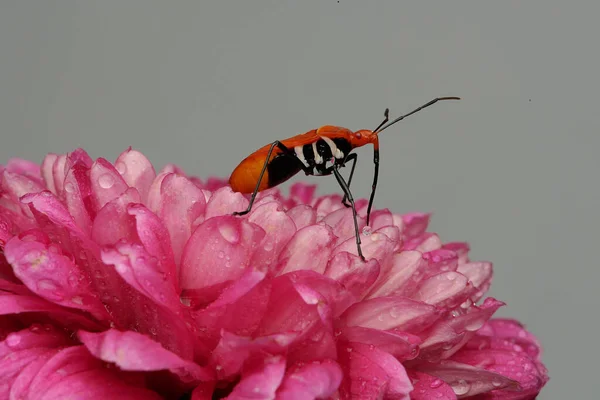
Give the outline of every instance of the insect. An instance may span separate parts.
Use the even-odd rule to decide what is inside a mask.
[[[374,145],[374,176],[367,211],[366,223],[368,227],[378,179],[379,167],[379,133],[407,117],[441,100],[460,100],[460,97],[439,97],[388,123],[389,119],[389,109],[385,110],[384,119],[375,130],[362,129],[354,132],[346,128],[328,125],[281,141],[277,140],[257,150],[244,159],[235,169],[230,176],[229,183],[233,191],[243,193],[253,193],[246,210],[232,213],[235,215],[244,215],[250,212],[258,192],[274,187],[286,181],[301,171],[307,175],[318,176],[334,175],[344,193],[342,203],[347,207],[352,207],[358,255],[365,261],[362,251],[355,204],[350,187],[357,160],[357,154],[351,151],[368,144]],[[347,182],[342,176],[339,170],[349,162],[353,162]]]

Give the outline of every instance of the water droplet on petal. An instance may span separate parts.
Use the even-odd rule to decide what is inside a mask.
[[[75,190],[75,188],[73,184],[74,183],[68,182],[64,185],[64,190],[68,193],[73,193]]]
[[[440,387],[443,383],[444,382],[440,379],[435,379],[430,383],[430,387],[432,388],[436,388]]]
[[[223,251],[219,251],[218,254],[218,258],[223,259],[225,257],[225,253]]]
[[[471,385],[466,381],[461,379],[451,386],[454,392],[457,396],[463,395],[469,392]]]
[[[9,334],[6,339],[6,344],[10,347],[18,346],[21,341],[21,335],[19,334],[11,333],[13,334]]]
[[[76,296],[71,299],[72,302],[78,305],[83,305],[83,298],[80,296]]]
[[[116,163],[115,167],[118,172],[122,175],[126,173],[127,169],[127,165],[124,162],[120,161]]]
[[[363,235],[368,236],[370,236],[372,232],[372,228],[369,226],[364,226],[362,230]]]
[[[501,382],[497,381],[492,381],[492,386],[496,387],[497,388],[501,386],[502,384]]]
[[[230,223],[222,223],[218,228],[221,235],[225,240],[232,244],[237,244],[240,239],[240,234],[237,228]],[[217,242],[218,244],[218,239]]]
[[[483,325],[484,323],[484,319],[482,318],[478,318],[473,321],[469,322],[465,327],[466,330],[469,331],[476,331],[480,329]]]
[[[109,189],[113,186],[115,182],[113,176],[109,174],[104,174],[99,177],[98,182],[101,188],[105,189]]]

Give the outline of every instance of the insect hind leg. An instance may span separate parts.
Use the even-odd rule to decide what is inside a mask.
[[[348,180],[348,188],[350,188],[351,183],[355,169],[355,168],[357,161],[357,153],[353,153],[348,156],[344,162],[352,161],[353,162],[351,168],[351,169]],[[342,204],[347,207],[351,207],[351,204],[347,203],[347,196],[345,193],[344,196],[342,200]]]

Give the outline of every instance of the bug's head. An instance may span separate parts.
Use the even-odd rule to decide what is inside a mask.
[[[366,129],[362,129],[352,133],[350,140],[354,148],[355,147],[360,147],[373,142],[377,139],[377,133],[373,131]]]

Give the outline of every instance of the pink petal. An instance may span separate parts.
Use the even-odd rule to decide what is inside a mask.
[[[340,387],[341,398],[379,399],[410,400],[409,394],[413,387],[402,364],[390,354],[366,344],[348,342],[350,343],[340,343],[339,361],[346,373]]]
[[[157,400],[161,398],[156,394],[145,389],[127,385],[123,381],[123,372],[110,371],[98,360],[92,357],[83,345],[68,348],[56,353],[38,370],[29,387],[29,394],[33,395],[32,400],[58,400],[68,398],[75,398],[84,400],[101,398],[120,399],[142,399]]]
[[[75,222],[69,212],[58,198],[47,191],[36,194],[31,194],[23,197],[21,201],[47,217],[51,222],[65,228],[69,231],[76,233],[78,235],[83,235],[83,232]]]
[[[164,306],[171,311],[175,312],[182,307],[178,293],[176,293],[172,280],[165,279],[166,271],[161,270],[158,260],[147,253],[143,247],[139,245],[133,245],[125,243],[119,243],[112,249],[105,249],[102,253],[102,261],[108,265],[114,265],[118,273],[129,285],[155,302]]]
[[[335,236],[331,228],[325,225],[312,225],[298,230],[287,244],[282,250],[279,256],[279,261],[280,275],[291,271],[309,269],[321,273],[325,270],[329,257],[334,245]]]
[[[161,206],[159,215],[161,216],[170,234],[172,247],[176,264],[180,261],[184,247],[194,228],[203,221],[202,216],[204,214],[206,205],[204,196],[201,190],[187,178],[173,174],[164,177],[161,187]]]
[[[103,158],[99,158],[92,166],[90,170],[90,180],[92,193],[92,197],[94,201],[96,210],[100,210],[106,204],[117,198],[128,189],[128,186],[112,164]]]
[[[341,202],[343,195],[335,194],[333,195],[323,196],[313,200],[312,205],[316,211],[318,220],[333,212],[337,210],[345,207]]]
[[[58,323],[63,326],[71,328],[76,327],[83,327],[87,329],[101,329],[101,325],[82,315],[64,309],[59,306],[37,297],[21,295],[8,294],[0,292],[0,315],[7,315],[24,313],[43,312]]]
[[[125,241],[131,243],[139,242],[134,219],[128,212],[128,206],[132,203],[139,203],[141,200],[139,194],[135,188],[128,188],[116,198],[107,203],[98,213],[92,225],[91,237],[98,245],[103,246],[113,245],[120,241]]]
[[[257,330],[269,303],[271,288],[270,280],[264,279],[265,273],[249,269],[236,281],[224,289],[219,297],[207,307],[194,313],[194,321],[202,341],[211,350],[221,338],[222,330],[238,335],[251,336]],[[195,302],[202,302],[203,298]],[[193,301],[191,306],[195,306]]]
[[[438,235],[434,233],[428,232],[420,236],[411,239],[404,242],[403,246],[403,250],[415,250],[419,251],[423,253],[439,249],[442,247],[442,243]]]
[[[0,344],[0,357],[5,357],[13,353],[24,350],[38,348],[53,348],[62,347],[71,344],[70,340],[64,332],[48,324],[43,326],[38,324],[35,324],[26,329],[10,333]]]
[[[42,184],[24,175],[23,175],[5,170],[0,177],[0,187],[5,191],[9,193],[13,198],[17,199],[29,193],[37,193],[45,189]]]
[[[208,219],[217,216],[231,215],[235,212],[245,211],[249,203],[247,199],[240,193],[234,193],[230,187],[226,186],[214,192],[207,204],[205,218]]]
[[[190,361],[182,359],[146,336],[135,332],[122,332],[111,329],[101,333],[79,331],[78,337],[92,354],[101,360],[114,363],[121,369],[127,371],[153,371],[168,370],[187,382],[207,381],[213,379],[212,372]]]
[[[453,356],[453,360],[483,368],[488,371],[493,372],[518,382],[520,389],[518,392],[514,392],[514,383],[503,387],[496,384],[492,380],[492,386],[486,385],[486,391],[494,390],[492,398],[505,399],[530,399],[537,395],[548,380],[547,372],[544,367],[536,363],[523,353],[491,350],[478,351],[469,350],[462,351]],[[506,389],[501,391],[498,389]]]
[[[497,318],[487,322],[477,333],[480,335],[488,336],[500,339],[506,339],[512,341],[524,342],[528,344],[524,349],[530,356],[537,357],[541,354],[541,345],[538,339],[531,333],[526,330],[523,324],[514,320],[502,318]]]
[[[231,216],[224,216],[208,219],[196,229],[188,241],[183,251],[180,274],[181,288],[186,289],[192,289],[206,287],[235,279],[242,275],[254,251],[255,246],[262,240],[265,234],[261,228],[243,219]]]
[[[146,203],[150,187],[156,176],[155,169],[148,159],[139,151],[129,148],[120,154],[115,163],[115,167],[126,183],[131,187],[135,187],[141,195],[142,202]]]
[[[67,257],[58,253],[49,245],[35,241],[24,241],[16,236],[5,245],[5,253],[7,261],[12,265],[15,275],[30,289],[41,297],[66,307],[88,311],[98,318],[103,319],[108,317],[103,306],[93,294],[85,273]]]
[[[439,318],[439,312],[434,306],[421,302],[398,296],[382,297],[365,300],[350,307],[341,317],[341,323],[346,326],[358,326],[375,329],[384,330],[395,328],[399,328],[408,332],[417,332],[422,330],[429,326]]]
[[[340,243],[350,237],[355,238],[355,227],[352,209],[344,207],[332,212],[323,218],[322,222],[330,226],[338,238]],[[357,217],[359,231],[360,233],[365,225],[365,218]]]
[[[371,298],[380,297],[393,294],[406,295],[412,294],[413,290],[408,290],[412,288],[416,289],[417,282],[415,282],[416,273],[420,268],[424,261],[420,252],[416,251],[404,251],[392,255],[391,267],[386,274],[382,274],[367,297]]]
[[[58,154],[48,153],[45,157],[42,163],[41,168],[41,174],[46,187],[55,194],[59,194],[58,193],[55,182],[54,183],[53,167],[58,159]]]
[[[28,160],[17,158],[10,158],[7,163],[5,169],[10,172],[25,176],[43,186],[43,181],[41,175],[41,171],[40,166],[36,163],[32,162]]]
[[[284,211],[280,210],[279,203],[273,202],[268,203],[255,207],[249,215],[248,221],[261,227],[265,233],[265,237],[258,245],[253,258],[253,263],[258,263],[266,267],[272,263],[296,232],[296,227],[293,221]]]
[[[411,400],[428,400],[432,399],[441,400],[456,400],[457,396],[452,389],[452,387],[442,380],[436,377],[416,371],[409,371],[408,373],[413,383],[414,389],[411,393]]]
[[[443,248],[449,250],[453,251],[458,254],[459,259],[459,263],[464,263],[469,262],[468,255],[470,248],[469,244],[464,242],[453,242],[449,243],[443,244]]]
[[[179,293],[177,277],[178,277],[178,271],[175,262],[168,231],[161,220],[145,206],[138,204],[130,204],[127,212],[135,218],[135,226],[137,231],[137,235],[149,254],[157,259],[161,265],[161,269],[166,275],[166,279],[172,283]]]
[[[252,358],[266,353],[271,354],[285,354],[288,346],[297,338],[298,334],[291,332],[254,338],[238,336],[225,331],[223,331],[219,342],[211,354],[211,364],[214,364],[217,372],[217,378],[221,380],[228,379],[240,373],[245,362]]]
[[[395,332],[361,327],[358,326],[344,328],[341,334],[343,338],[349,342],[354,342],[361,343],[376,347],[380,350],[384,351],[392,355],[401,361],[413,359],[418,355],[418,342],[415,341],[419,338]]]
[[[302,204],[309,204],[312,202],[316,189],[316,185],[312,185],[304,184],[299,182],[293,184],[290,188],[290,196],[297,201]]]
[[[443,360],[438,363],[432,363],[422,364],[414,368],[419,371],[436,377],[442,380],[451,386],[458,398],[463,398],[491,391],[497,389],[503,389],[518,390],[518,383],[500,374],[488,371],[484,369],[459,362],[447,360]]]
[[[361,246],[362,252],[366,260],[373,258],[382,264],[388,259],[397,243],[397,237],[393,238],[393,233],[398,233],[397,228],[394,227],[394,231],[390,232],[387,231],[387,226],[377,231],[373,232],[369,235],[365,235],[361,233],[360,237],[362,242]],[[334,249],[331,255],[335,255],[341,252],[348,252],[357,256],[358,254],[355,236],[352,236]]]
[[[384,227],[389,226],[394,226],[394,221],[392,213],[387,209],[381,210],[372,210],[370,218],[370,227],[374,230]]]
[[[464,275],[450,270],[449,272],[441,273],[428,279],[423,282],[414,297],[417,300],[441,307],[451,309],[457,306],[467,299],[469,295],[473,290],[473,286]]]
[[[478,290],[476,294],[471,297],[472,301],[476,302],[482,297],[491,283],[493,268],[491,263],[487,262],[471,262],[469,263],[461,264],[456,271],[467,277],[474,287]]]
[[[301,204],[292,208],[287,211],[287,215],[292,219],[296,226],[296,229],[299,230],[303,228],[316,223],[316,213],[309,205]]]
[[[498,301],[492,298],[488,298],[481,307],[472,306],[466,313],[462,315],[455,311],[450,316],[443,320],[438,321],[428,332],[420,333],[424,340],[421,346],[421,352],[420,357],[433,362],[450,357],[474,336],[477,330],[479,330],[504,303]]]
[[[96,214],[92,198],[92,190],[89,178],[89,168],[81,163],[75,163],[68,171],[64,180],[64,184],[63,197],[70,215],[71,215],[80,229],[87,233],[91,231],[92,222]]]
[[[420,213],[416,212],[407,214],[401,216],[403,224],[403,229],[402,233],[404,237],[409,238],[414,238],[420,236],[424,234],[430,221],[431,214],[427,213]]]
[[[274,356],[263,360],[257,361],[250,367],[246,370],[240,382],[235,387],[231,393],[227,398],[228,400],[269,399],[274,399],[276,391],[282,381],[285,371],[285,358],[278,356]]]
[[[277,393],[277,399],[286,400],[321,399],[328,398],[334,394],[340,385],[343,376],[343,372],[338,364],[331,360],[325,360],[321,362],[304,365],[287,373]]]
[[[341,283],[347,290],[353,294],[355,299],[362,299],[373,284],[377,279],[380,274],[380,267],[378,262],[374,258],[365,263],[359,257],[347,252],[343,252],[337,254],[330,259],[324,275]]]
[[[52,172],[55,190],[55,194],[62,197],[64,189],[64,182],[68,171],[67,164],[67,155],[59,155],[52,166]]]
[[[162,172],[156,176],[151,184],[149,189],[148,196],[146,204],[150,210],[158,214],[159,214],[162,206],[162,196],[161,192],[162,184],[165,178],[171,174],[167,172]]]

